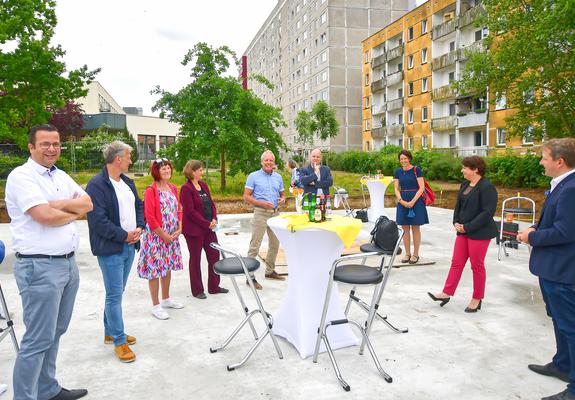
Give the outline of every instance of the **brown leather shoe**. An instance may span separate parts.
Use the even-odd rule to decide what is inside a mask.
[[[252,281],[254,285],[255,289],[260,290],[264,289],[263,288],[262,285],[258,283],[256,279],[252,279]],[[246,285],[250,286],[249,285],[249,283],[246,279]]]
[[[285,277],[284,277],[280,275],[275,271],[272,271],[272,273],[264,275],[266,279],[270,279],[282,281],[285,281]]]
[[[132,336],[128,335],[126,335],[126,340],[128,345],[132,345],[136,344],[136,338]],[[113,338],[112,336],[105,336],[104,339],[104,343],[107,344],[112,344],[114,343]]]
[[[115,352],[121,362],[125,363],[129,363],[135,361],[136,357],[135,353],[131,350],[127,343],[123,344],[115,347]]]

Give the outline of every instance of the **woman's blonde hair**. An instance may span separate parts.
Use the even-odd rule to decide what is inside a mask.
[[[202,168],[202,162],[198,160],[189,160],[185,165],[183,169],[183,174],[188,180],[192,180],[193,178],[192,173],[196,171],[200,168]]]

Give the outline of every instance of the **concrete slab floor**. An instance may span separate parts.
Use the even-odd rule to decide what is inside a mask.
[[[316,399],[367,398],[422,399],[535,399],[562,391],[566,385],[557,379],[536,375],[527,369],[528,363],[548,363],[554,353],[554,341],[551,320],[546,316],[536,278],[528,272],[528,249],[510,250],[510,256],[498,262],[495,241],[491,245],[486,259],[487,275],[486,299],[481,310],[475,314],[464,313],[472,292],[471,270],[466,267],[456,296],[443,309],[428,298],[426,291],[440,291],[447,275],[455,236],[451,223],[452,211],[443,209],[429,208],[431,224],[422,227],[422,259],[436,261],[436,265],[403,267],[392,271],[381,305],[393,323],[410,328],[407,334],[396,334],[379,322],[375,323],[371,337],[384,368],[394,379],[388,384],[378,374],[367,352],[362,356],[357,355],[357,347],[337,350],[335,354],[344,377],[351,386],[351,393],[344,392],[337,382],[327,355],[322,353],[316,365],[310,359],[302,360],[290,344],[280,338],[284,359],[277,358],[270,340],[266,339],[245,366],[232,372],[226,370],[227,364],[239,361],[253,342],[248,329],[244,331],[223,351],[210,355],[209,347],[222,342],[242,316],[235,294],[209,295],[206,301],[191,297],[187,271],[174,272],[172,282],[172,297],[184,303],[185,309],[169,310],[170,319],[163,322],[152,317],[147,283],[133,270],[125,293],[123,311],[127,333],[136,336],[138,341],[133,348],[138,358],[133,364],[122,364],[114,357],[113,346],[104,344],[102,317],[104,290],[100,270],[89,248],[87,223],[79,222],[82,239],[76,258],[81,272],[81,283],[71,324],[60,345],[57,376],[63,387],[89,389],[88,399],[208,399],[224,397],[247,399],[298,399],[306,397]],[[246,253],[250,237],[249,224],[251,215],[222,215],[223,230],[218,234],[221,244]],[[12,272],[13,254],[9,254],[0,268],[0,278],[9,308],[14,314],[15,329],[19,338],[24,332],[20,300]],[[256,275],[265,288],[260,293],[265,307],[272,313],[279,308],[287,283],[265,280],[262,267]],[[11,384],[14,353],[9,337],[0,342],[0,382]],[[8,224],[0,224],[0,237],[9,247],[11,242]],[[372,224],[365,224],[360,236],[367,240]],[[352,305],[351,317],[362,318],[365,314]],[[185,262],[189,260],[184,238],[181,238]],[[350,287],[340,286],[342,303]],[[12,387],[0,398],[12,398]],[[221,285],[231,289],[231,283],[224,278]],[[361,290],[360,295],[367,298],[371,290]],[[229,236],[222,233],[234,230],[239,234]],[[395,216],[395,210],[389,209],[388,215]],[[240,286],[250,298],[243,282]]]

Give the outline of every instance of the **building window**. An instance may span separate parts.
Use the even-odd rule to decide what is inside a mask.
[[[421,52],[421,64],[426,64],[428,61],[428,50],[427,48],[423,48]]]
[[[322,63],[327,61],[327,53],[325,50],[323,53],[322,51],[320,58],[321,56],[321,61]]]
[[[456,135],[454,134],[449,134],[449,147],[455,147],[456,145]]]
[[[414,111],[412,110],[408,110],[408,122],[409,124],[413,124],[414,120]]]
[[[368,96],[369,97],[365,97],[365,108],[369,108],[370,106],[370,97]]]
[[[300,29],[301,27],[301,20],[298,20],[296,23],[296,29]]]
[[[303,32],[303,40],[307,40],[308,39],[308,35],[309,35],[307,30]]]
[[[534,142],[534,128],[531,126],[529,126],[525,131],[523,137],[522,143],[525,144],[533,144]]]
[[[400,137],[398,140],[398,146],[401,148],[403,148],[403,137]]]
[[[486,133],[481,131],[475,131],[474,134],[474,146],[476,147],[485,146],[486,142]]]
[[[534,100],[534,91],[533,89],[529,89],[523,93],[524,102],[527,104],[532,104]]]
[[[408,149],[411,150],[413,149],[413,137],[408,137]]]
[[[398,63],[397,68],[398,69],[395,71],[400,72],[403,70],[403,63]]]
[[[455,72],[449,72],[448,77],[449,83],[453,83],[451,82],[455,81]]]
[[[327,80],[327,75],[328,77],[327,71],[323,71],[321,77],[322,82],[326,82]]]
[[[428,136],[422,136],[421,139],[422,148],[427,149],[428,147]]]
[[[321,15],[320,20],[320,24],[324,24],[327,20],[327,13],[325,12]]]
[[[365,121],[365,130],[369,130],[370,128],[370,121],[371,120],[367,119]]]
[[[412,96],[414,92],[413,86],[413,82],[409,82],[408,85],[408,96]]]
[[[327,42],[327,35],[326,33],[322,33],[320,36],[320,41],[322,44]]]
[[[303,15],[303,23],[306,23],[308,18],[308,17],[307,13]]]
[[[505,92],[503,92],[496,97],[496,101],[495,108],[497,110],[501,110],[506,108],[506,96]]]
[[[156,155],[156,143],[154,135],[138,135],[138,151],[140,159],[149,160],[154,159]]]
[[[403,113],[399,113],[398,116],[398,123],[399,125],[403,124]]]
[[[304,108],[307,109],[309,108],[309,101],[308,99],[304,99],[304,103],[302,104],[304,104]]]
[[[428,90],[428,78],[422,78],[422,92],[427,92]]]
[[[369,51],[366,51],[364,54],[364,62],[367,63],[369,62]]]
[[[422,20],[421,25],[421,30],[422,34],[428,33],[427,32],[427,20]]]
[[[407,34],[408,38],[407,36],[408,41],[414,40],[413,39],[413,32],[414,34],[413,26],[408,28]]]
[[[455,41],[453,41],[449,43],[449,50],[450,52],[455,51]]]
[[[497,127],[496,134],[497,145],[502,146],[506,144],[506,132],[504,128],[498,128]]]
[[[175,137],[173,136],[160,136],[159,139],[159,148],[161,149],[171,145],[175,143]]]
[[[401,88],[397,90],[398,98],[403,98],[403,88]]]
[[[326,90],[324,90],[321,95],[322,99],[322,100],[326,100],[327,102],[328,98],[328,91]]]
[[[427,121],[428,119],[428,108],[429,107],[425,106],[423,107],[422,108],[422,121]]]
[[[408,69],[414,68],[413,67],[413,58],[414,58],[412,54],[408,55]]]
[[[450,104],[449,105],[449,116],[453,116],[456,115],[456,104],[452,103]]]
[[[309,84],[310,83],[306,82],[304,84],[304,91],[308,91],[309,89]]]
[[[365,84],[367,87],[370,83],[370,77],[368,72],[365,76]]]

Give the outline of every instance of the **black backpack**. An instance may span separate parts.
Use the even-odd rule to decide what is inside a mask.
[[[394,251],[396,243],[399,237],[398,227],[395,221],[391,220],[385,216],[380,216],[375,223],[374,227],[370,233],[372,237],[370,241],[385,251]]]

